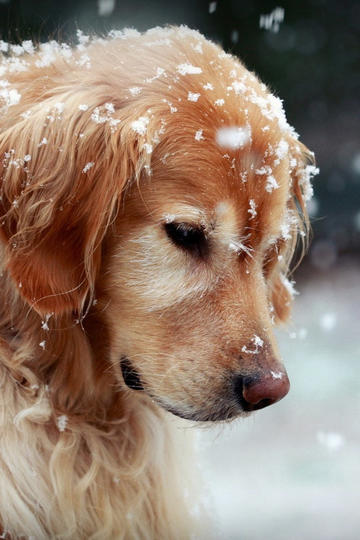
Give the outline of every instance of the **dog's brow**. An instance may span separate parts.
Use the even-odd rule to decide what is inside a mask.
[[[180,222],[187,223],[197,226],[208,228],[209,224],[209,220],[204,210],[194,206],[190,205],[180,205],[169,209],[169,211],[163,214],[161,220],[166,223],[176,222]]]
[[[239,229],[239,221],[236,208],[231,200],[224,200],[218,202],[214,210],[214,235],[220,243],[226,246],[231,251],[239,252],[244,251],[250,254],[250,250],[245,246],[244,242],[248,239],[249,235],[245,233],[245,231]]]

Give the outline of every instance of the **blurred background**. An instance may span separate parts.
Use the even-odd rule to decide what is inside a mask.
[[[302,140],[315,154],[321,174],[314,179],[315,196],[309,207],[312,220],[313,240],[309,253],[295,275],[298,292],[292,324],[279,332],[280,348],[292,382],[292,391],[286,399],[244,421],[215,429],[199,431],[199,449],[203,456],[203,473],[217,524],[215,538],[247,540],[356,540],[360,538],[360,520],[358,509],[360,498],[360,131],[360,0],[309,0],[295,1],[225,0],[211,2],[200,0],[147,0],[0,0],[0,39],[17,43],[27,39],[74,41],[77,28],[87,32],[107,33],[112,28],[134,27],[140,30],[166,24],[185,24],[200,31],[223,46],[225,50],[239,56],[283,100],[290,124],[294,125]]]

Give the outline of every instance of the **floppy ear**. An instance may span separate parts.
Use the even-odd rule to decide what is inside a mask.
[[[296,268],[301,261],[306,251],[308,245],[310,228],[309,219],[305,203],[312,197],[313,191],[311,184],[311,178],[319,172],[314,163],[314,155],[301,142],[292,140],[289,146],[290,150],[289,162],[290,166],[290,196],[287,209],[286,220],[283,231],[283,237],[276,247],[273,260],[276,262],[271,267],[269,279],[271,289],[270,300],[274,310],[275,319],[279,322],[286,322],[289,316],[293,297],[296,293],[292,282],[287,278],[292,266]],[[294,258],[299,259],[294,262]]]
[[[1,237],[6,246],[7,267],[22,297],[38,312],[59,314],[73,310],[81,311],[87,297],[92,294],[101,259],[101,243],[109,223],[113,218],[124,186],[131,177],[138,176],[146,160],[146,152],[139,152],[136,130],[130,128],[130,118],[123,120],[115,117],[115,109],[111,103],[85,111],[79,107],[80,100],[58,95],[36,104],[23,115],[9,110],[6,119],[6,125],[0,136],[1,218]]]

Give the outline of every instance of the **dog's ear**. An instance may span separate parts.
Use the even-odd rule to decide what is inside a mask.
[[[296,292],[291,281],[287,277],[290,270],[297,267],[304,255],[308,246],[310,227],[306,204],[311,198],[313,193],[311,178],[320,171],[315,167],[314,154],[298,141],[291,140],[289,145],[290,153],[289,159],[290,171],[290,197],[288,201],[286,220],[284,227],[283,237],[274,250],[274,263],[271,268],[269,281],[271,289],[270,298],[276,321],[285,323],[289,316],[293,297]]]
[[[95,107],[81,106],[82,101],[57,95],[37,104],[21,115],[15,107],[7,112],[4,128],[0,136],[1,220],[1,238],[5,246],[7,267],[22,297],[39,313],[65,313],[73,310],[81,311],[87,298],[92,294],[101,258],[101,243],[107,228],[113,218],[126,182],[138,175],[149,159],[144,147],[144,137],[139,147],[139,131],[131,127],[131,116],[122,120],[112,104],[108,103]]]

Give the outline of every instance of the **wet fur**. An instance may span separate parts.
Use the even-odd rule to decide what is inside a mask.
[[[84,51],[74,49],[71,63],[58,54],[49,66],[35,67],[41,53],[24,57],[29,69],[17,73],[10,70],[6,77],[22,96],[19,103],[4,108],[1,118],[1,222],[2,256],[0,324],[0,427],[0,524],[11,537],[112,539],[116,538],[185,539],[197,526],[196,519],[188,520],[193,503],[184,495],[187,483],[182,468],[184,460],[173,418],[161,406],[197,420],[224,420],[240,414],[230,395],[230,376],[236,369],[250,374],[255,362],[275,369],[280,365],[272,332],[272,319],[287,320],[291,299],[286,278],[299,230],[306,230],[306,214],[303,197],[303,169],[307,151],[290,132],[282,135],[277,120],[264,119],[255,103],[247,103],[245,114],[242,96],[229,91],[223,108],[213,103],[226,95],[233,69],[257,95],[266,98],[268,90],[235,59],[196,32],[182,28],[96,41],[84,48],[92,68],[81,60]],[[207,260],[194,260],[173,245],[164,231],[164,223],[172,219],[204,225],[212,248]],[[276,166],[273,156],[268,157],[281,187],[268,194],[254,176],[270,143],[274,147],[285,137],[289,154]],[[218,127],[249,123],[252,129],[251,146],[237,151],[219,149],[214,139]],[[146,392],[134,392],[125,387],[120,368],[122,354],[130,358],[144,385]],[[239,353],[251,345],[252,335],[262,335],[266,344],[260,356]],[[280,229],[287,208],[294,215],[287,239],[281,238]],[[185,62],[202,68],[200,75],[180,75],[176,67]],[[143,117],[149,118],[145,133],[136,132],[132,123]],[[257,218],[249,221],[249,199],[256,200]],[[96,108],[107,120],[99,123],[90,118]],[[188,92],[201,92],[198,102],[187,101]],[[242,240],[248,251],[230,249]],[[107,115],[106,103],[113,104],[114,112]],[[194,139],[201,126],[203,139]],[[166,72],[156,78],[158,66]],[[139,94],[128,89],[141,86]],[[210,81],[213,91],[203,88]],[[88,104],[87,112],[78,108]]]

